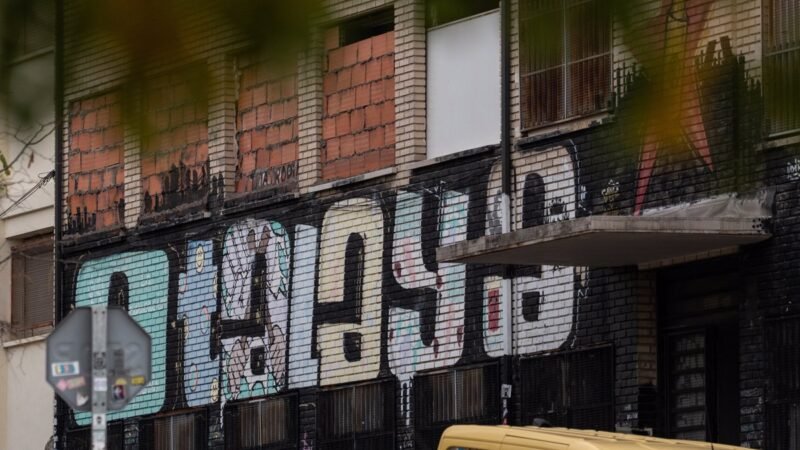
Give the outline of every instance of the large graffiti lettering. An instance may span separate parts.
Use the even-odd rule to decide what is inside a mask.
[[[318,327],[321,384],[326,385],[374,378],[378,375],[380,360],[381,305],[381,270],[383,247],[383,215],[378,203],[367,199],[352,199],[334,204],[325,214],[322,230],[322,239],[325,243],[320,252],[320,286],[325,286],[318,291],[318,302],[332,319]]]
[[[213,245],[212,241],[190,241],[188,245],[186,272],[179,275],[178,317],[182,323],[184,345],[183,350],[183,374],[184,392],[188,406],[200,406],[217,400],[219,383],[216,356],[212,350],[214,321],[217,314],[217,267],[212,263]]]
[[[503,211],[498,206],[499,165],[493,166],[482,196],[474,187],[442,184],[409,188],[390,195],[365,195],[331,201],[325,208],[311,208],[304,214],[240,220],[159,250],[122,253],[85,262],[79,267],[74,295],[77,307],[104,302],[122,303],[153,337],[153,381],[128,408],[111,416],[117,418],[156,413],[162,410],[220,404],[297,389],[371,380],[391,373],[399,382],[398,410],[406,432],[411,433],[411,402],[414,376],[421,371],[453,366],[468,359],[503,355],[503,303],[500,271],[471,270],[464,264],[436,262],[435,249],[476,235],[498,233]],[[554,349],[565,343],[571,331],[581,272],[572,268],[544,266],[518,270],[513,281],[514,352],[521,353]],[[528,227],[575,217],[579,194],[574,150],[557,146],[537,155],[521,155],[513,204],[513,228]],[[167,401],[166,389],[182,389],[176,400]],[[75,415],[79,424],[88,424],[88,414]]]
[[[126,252],[121,254],[93,260],[83,264],[76,280],[75,303],[77,307],[108,303],[111,290],[112,280],[122,274],[127,281],[127,294],[128,312],[134,318],[152,338],[152,380],[126,408],[109,414],[109,420],[159,412],[165,401],[166,361],[167,344],[166,340],[167,320],[167,310],[169,294],[169,264],[167,254],[162,251],[147,251],[145,252]],[[85,425],[91,423],[91,415],[87,413],[76,413],[75,419],[78,424]]]
[[[285,387],[288,320],[288,304],[290,244],[286,231],[279,222],[255,221],[237,224],[226,232],[223,260],[223,303],[221,324],[224,353],[224,365],[223,390],[227,399],[245,398],[275,392]]]

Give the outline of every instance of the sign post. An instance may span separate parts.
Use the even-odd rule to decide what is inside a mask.
[[[107,330],[107,305],[94,305],[92,309],[92,434],[93,450],[106,450],[106,422],[108,379],[106,360]]]
[[[151,378],[151,338],[121,307],[103,305],[77,308],[61,321],[47,339],[47,380],[59,396],[76,411],[91,412],[93,450],[106,450],[106,438],[107,412],[122,409],[144,388]]]

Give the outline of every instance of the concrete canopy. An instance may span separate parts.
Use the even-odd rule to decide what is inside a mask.
[[[645,216],[609,216],[597,215],[546,224],[497,235],[491,235],[442,247],[437,250],[437,259],[442,262],[533,265],[586,266],[591,267],[640,266],[667,260],[725,250],[766,240],[771,236],[764,226],[763,218],[746,217],[700,218]]]

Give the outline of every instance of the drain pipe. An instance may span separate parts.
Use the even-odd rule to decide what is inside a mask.
[[[64,65],[64,0],[55,0],[54,89],[54,160],[55,181],[54,192],[54,247],[53,251],[54,261],[54,318],[55,324],[59,323],[63,317],[65,308],[63,302],[63,269],[61,244],[62,238],[63,200],[63,133]],[[54,449],[61,450],[66,448],[63,441],[67,411],[65,404],[54,395],[55,412],[54,425]]]
[[[511,149],[510,81],[511,74],[510,45],[511,0],[500,0],[501,40],[501,145],[502,191],[501,198],[502,218],[501,229],[503,234],[511,232],[511,206],[512,184]],[[502,415],[502,424],[509,425],[510,421],[509,405],[512,396],[513,376],[513,345],[512,312],[513,301],[512,296],[512,278],[513,270],[510,266],[506,266],[501,283],[503,336],[503,359],[501,374],[502,384],[501,393]]]
[[[501,133],[502,195],[501,199],[502,215],[502,233],[511,233],[511,205],[512,183],[511,156],[511,130],[510,87],[511,67],[510,54],[510,7],[511,0],[500,0],[501,30]],[[511,356],[513,351],[512,316],[512,270],[507,268],[501,283],[503,307],[503,345],[504,355]]]

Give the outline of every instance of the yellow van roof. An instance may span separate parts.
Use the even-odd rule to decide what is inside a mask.
[[[512,444],[519,448],[525,448],[527,442],[534,445],[535,441],[563,446],[568,449],[595,450],[689,450],[695,449],[720,450],[744,449],[740,447],[694,441],[667,439],[620,433],[605,432],[601,431],[559,428],[492,426],[466,425],[458,425],[447,428],[442,439],[453,438],[489,442]]]

